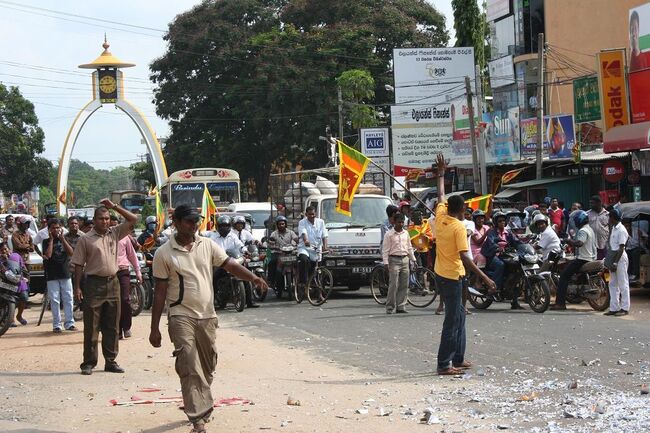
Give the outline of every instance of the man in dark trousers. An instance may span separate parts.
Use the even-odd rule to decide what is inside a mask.
[[[83,300],[84,344],[83,361],[80,366],[82,375],[90,375],[98,360],[97,346],[100,330],[102,334],[102,350],[105,361],[105,371],[123,374],[124,370],[115,362],[118,352],[118,334],[120,314],[120,286],[116,276],[118,269],[118,242],[130,233],[137,220],[137,216],[107,199],[103,199],[93,215],[94,228],[79,239],[72,258],[72,263],[75,267],[75,277],[74,281],[75,295],[78,301]],[[125,219],[124,223],[111,228],[109,209],[113,209]],[[81,286],[82,276],[85,271],[86,276],[82,293]]]

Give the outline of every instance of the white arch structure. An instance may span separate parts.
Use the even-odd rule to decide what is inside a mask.
[[[105,40],[104,44],[105,52],[91,64],[79,66],[83,68],[98,68],[92,74],[93,99],[82,108],[73,121],[65,140],[59,164],[57,183],[57,207],[59,215],[65,215],[67,208],[66,192],[72,152],[80,133],[87,121],[97,110],[103,106],[99,85],[99,68],[133,66],[132,64],[122,63],[108,52],[108,45]],[[115,71],[117,95],[114,100],[104,100],[104,102],[112,103],[126,114],[136,125],[146,144],[154,169],[156,184],[159,190],[168,177],[167,170],[160,144],[156,135],[143,113],[133,104],[124,98],[124,83],[123,74],[119,69]]]

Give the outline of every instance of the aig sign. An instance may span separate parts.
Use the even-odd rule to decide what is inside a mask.
[[[367,129],[361,129],[361,152],[365,155],[371,157],[385,157],[389,156],[389,141],[388,128],[369,128]]]

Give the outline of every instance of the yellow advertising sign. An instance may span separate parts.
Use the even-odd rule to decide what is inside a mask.
[[[599,79],[602,117],[606,131],[614,127],[629,124],[628,96],[625,77],[625,50],[621,49],[619,50],[603,51],[597,55]]]

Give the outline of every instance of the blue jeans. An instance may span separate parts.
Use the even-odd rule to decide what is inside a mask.
[[[501,291],[503,288],[503,284],[505,264],[498,256],[494,256],[490,261],[486,272],[495,283],[498,290]]]
[[[466,345],[465,316],[465,309],[462,303],[462,280],[452,280],[436,275],[436,282],[441,297],[444,302],[445,314],[441,336],[441,340],[438,353],[438,370],[449,368],[450,361],[455,365],[463,364]]]
[[[74,325],[73,310],[73,289],[71,279],[67,278],[68,279],[49,280],[47,283],[48,296],[50,301],[53,321],[53,329],[61,329],[61,317],[60,313],[61,303],[63,304],[65,319],[64,327],[67,329]]]

